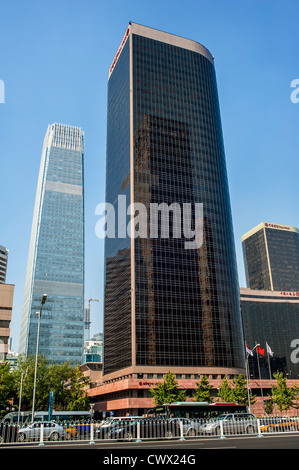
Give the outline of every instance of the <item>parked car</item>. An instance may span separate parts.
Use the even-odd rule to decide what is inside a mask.
[[[115,417],[111,418],[107,418],[100,426],[96,427],[95,434],[96,434],[96,438],[108,438],[108,434],[112,426],[119,426],[121,422],[121,424],[135,421],[138,418],[134,417]]]
[[[140,437],[140,439],[171,438],[176,436],[180,436],[180,429],[175,422],[171,422],[170,420],[166,420],[147,418],[140,419],[136,419],[133,421],[121,421],[112,425],[107,435],[108,439],[119,439],[131,441]],[[139,422],[140,434],[138,437],[137,427]]]
[[[43,439],[46,439],[56,441],[60,439],[66,438],[66,430],[61,426],[53,422],[47,421],[38,421],[28,425],[30,426],[23,427],[19,430],[18,437],[18,442],[22,442],[26,440],[31,440],[40,439],[41,429],[41,424],[43,424]]]
[[[84,436],[89,436],[91,431],[91,423],[89,422],[73,422],[75,423],[71,423],[72,428],[77,430],[77,435]]]
[[[78,430],[74,424],[67,424],[66,427],[66,439],[69,440],[72,438],[78,437],[79,435],[79,434]]]
[[[183,436],[194,437],[198,434],[199,426],[199,424],[195,421],[190,420],[192,419],[182,418],[171,418],[170,417],[169,422],[175,424],[175,425],[178,429],[179,433],[180,436],[181,432],[181,424],[182,422],[183,430]]]
[[[299,430],[299,424],[297,420],[291,418],[285,417],[271,417],[269,418],[263,419],[260,426],[261,432],[271,432],[290,431],[294,431]]]
[[[91,423],[89,422],[78,422],[74,421],[76,422],[71,422],[67,423],[64,427],[66,431],[66,439],[72,439],[70,438],[80,437],[81,439],[88,438],[90,437],[91,429]]]
[[[0,426],[0,444],[10,442],[16,442],[18,437],[18,426],[15,424],[5,423],[1,423]]]
[[[204,434],[209,434],[220,435],[221,431],[221,423],[222,421],[223,433],[226,434],[253,434],[258,432],[257,418],[253,414],[249,413],[232,413],[222,415],[215,419],[205,423],[200,426],[200,432]]]

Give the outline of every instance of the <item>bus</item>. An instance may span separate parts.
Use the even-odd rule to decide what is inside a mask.
[[[63,424],[71,422],[91,422],[92,418],[91,412],[87,411],[53,411],[51,414],[51,421],[54,421],[60,424]],[[34,412],[34,421],[47,421],[49,417],[49,412]]]
[[[248,413],[247,405],[241,405],[233,403],[221,403],[217,402],[213,403],[201,402],[172,402],[174,403],[160,405],[148,410],[148,415],[154,415],[155,417],[168,418],[178,418],[201,419],[209,419],[218,417],[220,414],[233,413]]]
[[[91,412],[87,411],[53,411],[51,414],[51,421],[64,424],[70,422],[90,422],[92,418]],[[5,415],[1,422],[1,423],[14,424],[19,424],[24,425],[32,422],[32,411],[22,411],[20,412],[11,412]],[[49,413],[46,411],[35,411],[34,414],[34,421],[47,421],[49,418]]]
[[[16,424],[14,425],[21,424],[30,423],[31,421],[32,412],[28,411],[21,411],[20,414],[17,410],[17,412],[10,412],[3,417],[0,424]]]

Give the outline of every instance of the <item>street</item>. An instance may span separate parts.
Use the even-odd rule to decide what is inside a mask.
[[[45,442],[42,447],[38,443],[6,444],[2,444],[0,449],[18,450],[35,449],[63,450],[72,449],[72,450],[79,449],[94,449],[116,451],[121,449],[127,451],[137,452],[141,449],[147,450],[176,451],[182,452],[182,451],[222,449],[299,449],[299,433],[281,434],[274,435],[263,435],[263,437],[249,436],[251,437],[229,437],[222,439],[216,437],[212,437],[189,439],[182,441],[176,439],[166,440],[151,440],[139,442],[109,441],[96,440],[94,444],[90,444],[88,440],[87,441],[57,442]]]
[[[110,466],[120,465],[131,468],[140,465],[151,468],[156,465],[180,465],[189,466],[198,465],[204,461],[207,466],[210,462],[221,463],[224,457],[228,462],[236,462],[236,458],[242,465],[248,461],[252,465],[263,454],[267,455],[267,464],[277,463],[277,458],[283,457],[283,451],[287,450],[289,458],[294,456],[290,453],[290,449],[299,449],[299,434],[295,434],[259,437],[235,437],[222,439],[218,438],[196,438],[183,441],[175,440],[168,440],[137,442],[109,442],[97,441],[91,445],[89,441],[69,442],[62,441],[57,443],[49,442],[42,446],[35,444],[4,444],[0,446],[2,459],[37,459],[41,458],[49,463],[66,462],[70,465],[77,465],[85,461],[90,465],[103,468]]]

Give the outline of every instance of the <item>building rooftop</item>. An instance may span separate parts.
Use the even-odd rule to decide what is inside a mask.
[[[267,228],[292,232],[295,232],[299,233],[299,229],[295,227],[282,224],[277,224],[266,222],[262,222],[256,226],[246,233],[241,237],[242,242],[257,232],[263,229],[263,228]]]

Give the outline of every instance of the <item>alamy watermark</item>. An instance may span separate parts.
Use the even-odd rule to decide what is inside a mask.
[[[118,195],[116,206],[117,206],[117,219],[114,205],[110,203],[101,203],[96,206],[95,214],[104,216],[96,223],[95,230],[96,236],[101,239],[106,238],[136,238],[138,237],[143,239],[150,238],[177,239],[184,238],[184,249],[197,249],[201,247],[203,243],[203,203],[185,203],[181,204],[174,202],[169,205],[166,203],[150,203],[149,209],[142,203],[135,202],[127,206],[126,195]],[[131,216],[128,223],[127,216]]]
[[[291,348],[297,348],[292,351],[290,358],[292,363],[295,364],[299,363],[299,339],[293,339],[291,343]]]
[[[299,79],[294,79],[293,81],[292,79],[291,85],[290,83],[291,88],[295,88],[291,93],[290,98],[292,102],[293,103],[295,104],[299,102]]]
[[[0,104],[3,103],[1,104],[5,103],[5,86],[4,81],[0,79]]]

